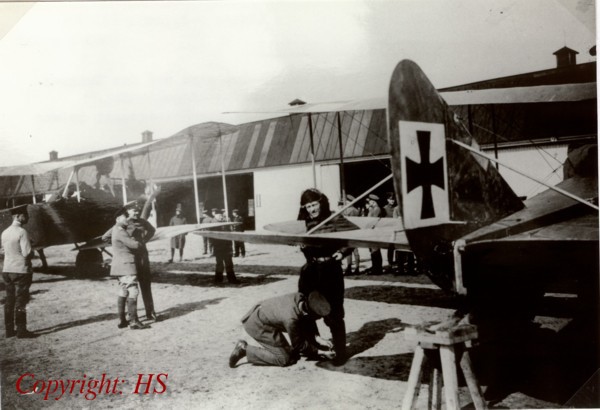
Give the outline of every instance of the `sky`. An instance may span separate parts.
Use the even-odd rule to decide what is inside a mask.
[[[554,52],[565,45],[579,52],[577,63],[596,61],[588,52],[596,43],[594,0],[483,0],[303,1],[156,1],[0,3],[0,167],[48,160],[49,152],[55,149],[60,157],[141,142],[143,130],[152,131],[155,139],[166,138],[194,124],[210,121],[238,124],[258,119],[256,114],[223,114],[231,111],[254,112],[280,109],[296,98],[312,103],[385,97],[393,69],[402,58],[415,60],[438,88],[556,67]]]

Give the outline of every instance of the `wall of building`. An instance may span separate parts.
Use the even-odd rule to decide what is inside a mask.
[[[298,215],[300,196],[304,190],[313,186],[313,175],[311,164],[295,167],[282,167],[267,169],[261,169],[254,172],[254,189],[255,211],[256,230],[260,231],[267,224],[296,219]],[[339,196],[339,167],[335,165],[316,165],[317,188],[327,195],[334,209]]]

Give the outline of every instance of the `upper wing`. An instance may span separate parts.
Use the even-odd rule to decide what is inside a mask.
[[[116,150],[111,150],[105,153],[92,156],[88,158],[76,160],[64,160],[27,164],[14,166],[0,167],[0,176],[40,175],[45,173],[62,169],[75,167],[75,168],[90,164],[102,159],[109,157],[117,156],[123,154],[142,150],[153,144],[154,144],[160,141],[158,140],[146,143],[138,144],[134,146],[123,148]]]
[[[537,86],[458,91],[443,91],[438,94],[451,106],[468,105],[507,104],[576,101],[596,98],[596,83],[575,83],[571,84],[547,85]],[[314,103],[309,103],[286,108],[256,112],[254,113],[287,114],[319,113],[387,109],[387,99],[382,96],[368,99]]]
[[[272,232],[234,232],[202,231],[197,233],[205,237],[228,240],[243,241],[254,243],[292,245],[325,246],[340,247],[385,247],[392,246],[397,249],[410,251],[401,220],[397,218],[348,217],[344,218],[351,223],[338,230],[326,232],[328,229],[307,235],[304,221],[292,221],[273,224],[264,227]]]

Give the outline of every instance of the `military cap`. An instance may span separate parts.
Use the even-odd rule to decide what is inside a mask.
[[[346,199],[351,202],[355,200],[355,197],[351,195],[346,195]]]
[[[369,194],[368,197],[368,198],[372,200],[377,201],[379,200],[379,197],[377,195],[373,194]]]
[[[238,209],[233,209],[232,212],[237,213],[239,212]]]
[[[219,210],[216,208],[212,208],[211,211],[213,213],[217,212]]]
[[[120,216],[123,215],[127,215],[127,209],[129,209],[125,206],[122,206],[116,211],[113,217],[115,219]]]
[[[331,308],[329,303],[323,295],[317,291],[312,291],[309,295],[307,299],[307,306],[310,311],[316,315],[320,317],[324,317],[330,314]]]
[[[28,214],[27,209],[27,204],[23,204],[25,205],[20,205],[16,207],[10,209],[10,214],[13,215],[18,215],[22,214],[26,215]]]

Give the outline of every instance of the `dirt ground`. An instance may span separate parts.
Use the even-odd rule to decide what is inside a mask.
[[[345,308],[350,358],[344,366],[334,367],[330,363],[303,360],[287,368],[253,366],[243,361],[235,370],[228,367],[228,357],[240,333],[239,319],[257,300],[296,291],[298,271],[304,260],[297,247],[247,244],[247,258],[234,258],[235,270],[242,283],[238,285],[212,285],[214,259],[201,254],[201,237],[189,234],[183,262],[168,263],[168,243],[151,243],[149,248],[154,273],[153,296],[161,320],[146,330],[117,329],[116,280],[107,277],[95,278],[77,277],[74,272],[75,254],[68,245],[45,250],[51,269],[46,273],[35,273],[28,310],[29,329],[42,335],[35,339],[5,339],[3,322],[0,329],[1,408],[103,408],[302,409],[387,409],[399,407],[405,392],[415,345],[404,338],[403,328],[424,322],[445,320],[453,311],[455,302],[422,276],[352,276],[347,279]],[[534,395],[517,391],[495,404],[495,408],[553,408],[561,406],[542,394]],[[564,325],[565,320],[539,317],[539,322],[551,332]],[[72,390],[62,393],[58,384],[49,380],[84,380]],[[92,379],[100,380],[105,376],[104,390],[94,398],[88,390]],[[153,381],[146,395],[144,384],[135,392],[138,379],[146,382],[152,373]],[[465,387],[461,387],[461,405],[469,407],[471,401]],[[427,383],[423,383],[418,405],[425,408]],[[363,268],[370,266],[367,250],[361,250]],[[330,334],[321,321],[318,326],[325,337]],[[140,316],[144,316],[141,298],[138,304]],[[5,289],[1,288],[1,303],[5,298]],[[22,393],[16,391],[19,379]]]

